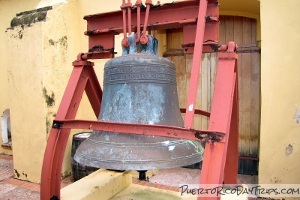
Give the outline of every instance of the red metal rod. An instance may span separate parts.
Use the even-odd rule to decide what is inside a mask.
[[[131,19],[131,2],[132,1],[128,0],[127,6],[128,18],[128,33],[130,36],[132,32]]]
[[[123,47],[128,47],[129,45],[129,43],[127,37],[127,24],[126,20],[127,22],[126,15],[126,5],[125,0],[123,0],[123,3],[121,7],[123,16],[123,38],[122,43],[121,41]]]
[[[149,12],[150,10],[151,1],[147,2],[146,0],[146,11],[144,23],[143,31],[143,35],[146,35],[146,31],[148,23]]]
[[[137,0],[135,5],[137,6],[137,31],[136,42],[139,42],[140,40],[140,14],[141,4],[141,0]]]
[[[194,49],[194,55],[192,64],[192,68],[190,80],[186,110],[187,110],[185,117],[185,122],[184,127],[190,129],[193,125],[194,115],[196,106],[196,102],[198,83],[200,78],[199,78],[201,70],[201,58],[203,46],[203,42],[205,29],[205,25],[206,21],[205,18],[207,10],[207,4],[208,4],[207,0],[200,0],[198,18],[196,32],[195,44]]]
[[[148,38],[146,34],[147,26],[148,26],[148,22],[150,7],[152,3],[152,1],[150,0],[146,0],[146,10],[144,23],[142,37],[141,35],[140,42],[143,44],[147,44],[148,40]]]
[[[195,137],[195,133],[205,134],[209,134],[212,132],[217,133],[213,131],[201,130],[196,130],[188,129],[177,127],[161,125],[138,124],[128,123],[120,123],[104,121],[77,120],[60,120],[55,122],[55,124],[63,123],[59,128],[64,129],[77,129],[98,130],[110,132],[118,132],[126,134],[152,135],[156,136],[176,138],[178,139],[199,140],[199,139]],[[224,133],[218,133],[221,135]]]
[[[125,0],[123,0],[123,3],[121,7],[122,8],[123,20],[123,34],[124,38],[123,36],[124,39],[127,38],[127,30],[125,29],[127,29],[126,25],[127,27],[126,16],[126,9],[122,7],[125,6]]]

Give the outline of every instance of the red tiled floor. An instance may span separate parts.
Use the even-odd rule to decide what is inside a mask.
[[[39,184],[30,183],[25,181],[18,180],[13,178],[14,173],[13,172],[13,157],[11,156],[4,155],[0,155],[0,199],[3,200],[22,200],[33,199],[31,200],[39,199]]]
[[[2,182],[9,184],[27,189],[39,192],[40,190],[40,185],[38,184],[25,181],[20,180],[13,178],[8,178],[10,179],[6,179]]]
[[[13,156],[8,155],[0,154],[0,159],[11,160],[13,160]]]
[[[3,200],[36,200],[40,199],[40,195],[39,192],[32,190],[26,189],[21,187],[9,185],[10,184],[5,184],[1,183],[0,185],[1,189],[7,187],[5,188],[9,187],[11,189],[6,191],[0,190],[0,199]]]
[[[13,161],[9,159],[0,158],[0,181],[4,180],[5,179],[9,178],[13,176]]]
[[[28,181],[19,180],[14,178],[13,165],[13,157],[11,156],[4,155],[0,155],[0,199],[3,200],[32,200],[39,199],[40,197],[40,184],[28,182]],[[72,177],[69,177],[61,181],[61,187],[64,187],[72,182]]]

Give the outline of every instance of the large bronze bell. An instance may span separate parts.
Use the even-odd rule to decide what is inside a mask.
[[[179,108],[176,81],[176,76],[174,64],[169,59],[146,53],[138,53],[134,54],[130,54],[115,58],[107,62],[104,69],[104,78],[103,95],[101,109],[98,120],[113,122],[165,125],[172,126],[183,127],[183,122]],[[78,162],[84,165],[101,168],[119,170],[146,170],[153,169],[172,168],[190,165],[202,161],[203,148],[199,142],[187,140],[162,137],[157,137],[145,135],[125,134],[113,132],[94,131],[89,138],[82,142],[75,154],[74,159]]]

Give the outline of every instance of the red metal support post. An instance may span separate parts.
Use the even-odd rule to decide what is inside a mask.
[[[140,12],[142,4],[141,0],[137,0],[135,4],[135,5],[137,8],[137,18],[136,16],[137,21],[136,25],[137,27],[137,31],[136,42],[139,42],[140,40],[140,34],[141,36],[140,31],[140,18],[141,18],[140,14],[141,16]]]
[[[199,10],[198,17],[196,32],[195,44],[194,51],[194,55],[192,65],[191,75],[190,80],[186,110],[186,113],[184,123],[184,127],[188,129],[192,128],[193,124],[196,105],[197,90],[201,68],[201,58],[203,46],[203,42],[205,26],[206,23],[205,18],[207,11],[207,4],[208,4],[207,0],[200,0]]]
[[[145,16],[144,25],[141,37],[140,38],[140,42],[143,44],[147,44],[148,40],[148,38],[146,32],[148,25],[148,21],[149,17],[150,7],[152,4],[152,0],[146,0],[145,5],[146,3],[146,11]]]
[[[216,78],[215,89],[212,104],[209,126],[207,131],[213,130],[225,133],[224,139],[220,142],[206,142],[200,181],[200,184],[205,187],[206,184],[211,184],[222,185],[226,181],[228,183],[236,183],[238,159],[237,153],[238,151],[238,112],[237,85],[237,68],[236,64],[237,54],[232,51],[224,53],[219,53],[218,68]],[[210,198],[200,197],[197,199],[220,199],[220,197]],[[230,43],[230,48],[235,47],[234,43]],[[224,175],[226,171],[228,174]]]
[[[132,8],[131,7],[132,5],[130,0],[128,0],[127,6],[128,18],[128,33],[129,37],[132,33],[131,16],[131,10]]]
[[[230,132],[228,146],[227,150],[225,167],[224,178],[224,184],[236,184],[238,171],[238,166],[239,154],[238,150],[239,130],[238,131],[239,124],[238,126],[239,118],[239,111],[238,90],[238,72],[237,59],[235,62],[236,80],[234,93],[233,104],[232,114],[230,128]]]
[[[127,37],[127,23],[126,12],[127,8],[126,10],[126,5],[125,0],[123,0],[123,4],[121,6],[123,18],[123,38],[122,43],[121,43],[123,47],[128,47],[129,45],[129,43]]]
[[[95,110],[100,108],[101,100],[101,96],[102,92],[94,71],[92,62],[79,60],[73,63],[74,67],[66,89],[57,113],[55,120],[75,119],[76,114],[84,91],[86,88],[87,94],[90,99],[93,98],[93,108],[96,115],[100,112]],[[53,127],[51,130],[44,156],[43,167],[42,165],[41,188],[41,200],[60,199],[60,185],[62,165],[65,150],[68,139],[70,133],[70,129],[57,129]],[[87,87],[88,81],[89,83]]]

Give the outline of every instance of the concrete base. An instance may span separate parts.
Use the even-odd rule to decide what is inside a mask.
[[[178,186],[184,184],[198,184],[200,172],[199,170],[181,168],[176,169],[160,170],[151,170],[147,174],[149,182],[147,181],[137,181],[138,173],[135,171],[128,171],[123,173],[105,170],[101,169],[65,187],[61,191],[61,199],[66,200],[74,200],[78,199],[91,200],[135,200],[157,200],[155,199],[164,200],[197,200],[197,194],[185,194],[181,197],[181,192]],[[227,195],[221,196],[221,200],[244,200],[248,199],[248,195],[238,195]],[[132,177],[135,177],[133,183],[132,182]],[[242,182],[246,182],[243,178]],[[240,178],[238,182],[241,182]],[[245,184],[244,187],[248,187]]]
[[[135,184],[131,184],[130,186],[109,200],[132,200],[130,199],[139,200],[146,200],[144,199],[151,200],[158,200],[156,199],[163,200],[182,200],[180,199],[189,200],[196,200],[197,198],[196,196],[190,197],[181,197],[179,192],[172,191],[149,187]]]
[[[130,172],[123,172],[123,173],[111,171],[101,169],[65,187],[61,191],[61,200],[73,200],[77,199],[86,200],[100,200],[98,199],[104,200],[109,199],[119,193],[127,187],[132,183],[132,176]]]
[[[197,200],[197,195],[187,195],[181,196],[181,194],[182,193],[173,191],[160,189],[156,188],[139,185],[135,184],[132,184],[124,190],[113,197],[109,200],[146,200],[144,199],[151,200],[158,200],[156,199],[163,200]],[[238,195],[240,196],[230,194],[228,195],[221,196],[221,200],[248,200],[248,196],[246,195]]]

